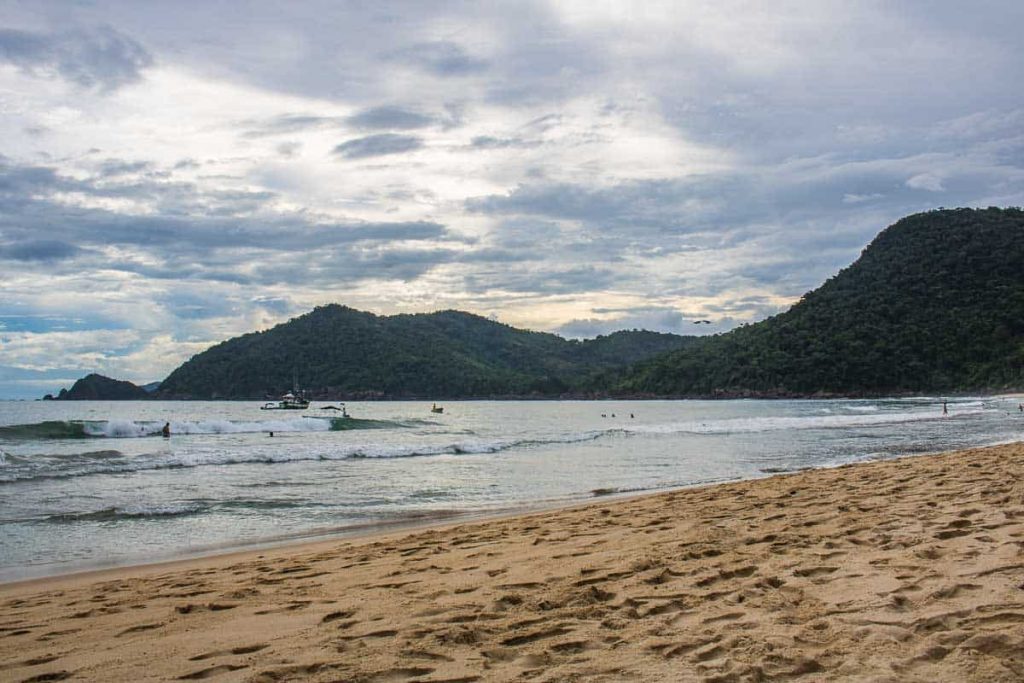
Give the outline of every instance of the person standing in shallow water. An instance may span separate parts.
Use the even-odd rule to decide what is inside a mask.
[[[947,402],[948,401],[943,401],[942,414],[944,415],[948,415]]]
[[[165,438],[169,438],[170,434],[170,427],[169,422],[166,422],[161,431],[163,437]]]

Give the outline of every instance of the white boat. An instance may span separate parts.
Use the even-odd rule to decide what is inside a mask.
[[[310,402],[306,399],[290,392],[283,395],[277,402],[268,402],[259,408],[262,410],[304,410],[309,408]]]

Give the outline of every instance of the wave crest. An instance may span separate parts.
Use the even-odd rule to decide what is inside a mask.
[[[245,421],[220,419],[193,421],[170,421],[171,434],[233,434],[273,432],[313,432],[400,428],[412,426],[404,423],[388,420],[318,416],[302,416],[307,419],[292,418]],[[101,438],[141,438],[162,436],[164,421],[114,420],[88,421],[49,421],[0,427],[0,438],[12,441]]]

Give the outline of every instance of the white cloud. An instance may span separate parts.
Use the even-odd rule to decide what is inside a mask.
[[[906,186],[912,188],[926,190],[932,192],[941,192],[945,191],[942,177],[934,173],[928,172],[915,175],[906,181]]]
[[[842,202],[846,204],[857,204],[871,201],[883,198],[883,194],[879,193],[863,194],[847,193],[843,195]]]

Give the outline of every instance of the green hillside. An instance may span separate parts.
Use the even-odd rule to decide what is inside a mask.
[[[149,392],[133,383],[114,379],[93,373],[86,376],[76,381],[70,390],[62,389],[57,397],[57,400],[142,400],[150,398]]]
[[[294,379],[314,397],[448,398],[502,396],[555,396],[589,388],[598,374],[683,346],[694,338],[649,332],[620,332],[584,342],[566,340],[555,335],[518,329],[471,314],[455,311],[410,315],[380,316],[337,305],[328,305],[263,332],[251,333],[223,342],[193,357],[164,380],[156,396],[167,398],[261,398],[291,389]]]
[[[618,392],[684,396],[709,395],[786,395],[977,391],[1024,388],[1024,213],[1021,209],[939,210],[906,217],[880,233],[856,262],[801,299],[792,309],[766,320],[702,340],[684,349],[641,363],[618,382]]]

